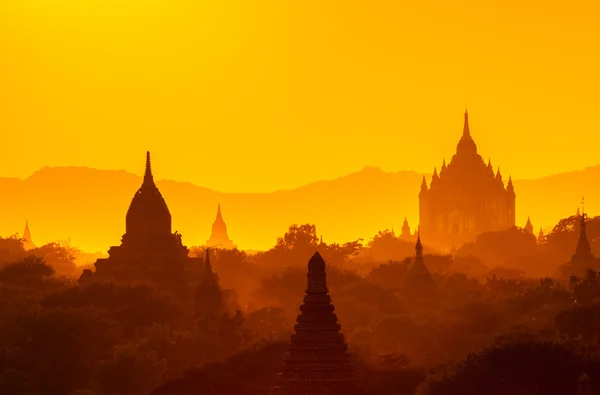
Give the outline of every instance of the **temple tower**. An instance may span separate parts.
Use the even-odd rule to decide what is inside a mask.
[[[223,308],[223,296],[219,285],[218,276],[214,272],[210,260],[210,251],[207,247],[204,265],[204,272],[203,277],[197,289],[196,294],[195,307],[194,312],[196,317],[207,316],[216,316]]]
[[[227,232],[227,227],[224,220],[222,216],[220,204],[219,203],[216,218],[212,226],[212,232],[210,237],[206,243],[207,247],[215,247],[223,249],[235,249],[236,247],[233,243],[229,238]]]
[[[490,159],[486,165],[479,153],[470,131],[468,112],[464,113],[463,133],[456,147],[456,153],[447,165],[445,160],[439,175],[435,167],[429,188],[425,179],[422,181],[419,196],[419,222],[421,233],[431,244],[439,249],[449,250],[453,240],[459,248],[463,244],[473,240],[478,235],[485,232],[503,230],[515,226],[515,205],[516,195],[511,177],[509,177],[506,187],[499,168],[494,175]]]
[[[412,237],[410,230],[410,226],[409,225],[406,216],[402,227],[401,232],[400,238],[407,241],[411,239]]]
[[[587,216],[584,212],[580,216],[579,237],[575,252],[572,256],[571,261],[576,264],[579,263],[587,263],[595,261],[595,258],[592,253],[591,247],[588,240],[586,230],[586,220]]]
[[[528,233],[532,235],[534,234],[534,229],[529,217],[528,218],[527,222],[524,228],[524,230]]]
[[[415,247],[415,257],[413,263],[405,280],[405,287],[408,293],[413,296],[423,297],[426,298],[435,297],[437,293],[437,286],[425,264],[423,256],[423,248],[420,237],[420,231],[417,234],[417,241]]]
[[[153,283],[171,286],[179,286],[190,283],[186,286],[192,287],[193,282],[197,281],[202,270],[199,264],[201,259],[188,257],[189,250],[182,243],[181,234],[171,232],[171,215],[165,201],[155,183],[152,175],[149,151],[146,155],[145,171],[141,187],[137,190],[132,199],[126,214],[125,222],[126,228],[121,240],[121,245],[111,247],[108,252],[110,257],[97,260],[95,264],[96,271],[85,270],[79,281],[106,280],[130,283],[142,281],[149,281]],[[189,291],[193,294],[195,286]]]
[[[28,221],[26,220],[25,228],[23,234],[23,246],[25,250],[30,250],[36,248],[32,241],[30,230],[28,225]]]
[[[344,337],[340,332],[341,328],[336,316],[326,283],[326,265],[321,255],[317,251],[311,258],[308,265],[308,283],[303,304],[300,308],[301,312],[297,318],[297,323],[294,328],[295,332],[291,337],[291,343],[284,359],[284,367],[277,387],[273,389],[272,393],[280,395],[356,395],[364,393],[358,387],[355,374]]]
[[[538,244],[543,244],[545,241],[545,236],[543,231],[541,227],[537,239]]]

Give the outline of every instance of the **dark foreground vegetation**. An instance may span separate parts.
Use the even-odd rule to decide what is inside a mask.
[[[251,256],[236,250],[216,250],[213,265],[222,287],[236,293],[237,308],[212,318],[193,318],[193,301],[175,300],[168,292],[150,284],[76,283],[82,268],[75,266],[75,252],[69,247],[53,244],[25,252],[18,237],[0,239],[0,375],[0,393],[42,395],[88,394],[109,395],[265,394],[274,385],[306,284],[306,262],[317,249],[327,261],[328,284],[337,314],[354,357],[362,385],[369,394],[489,394],[576,394],[578,377],[585,371],[594,387],[600,384],[600,276],[595,262],[580,268],[568,264],[578,238],[576,218],[563,219],[541,243],[519,228],[484,235],[449,256],[425,249],[425,261],[438,287],[437,297],[420,301],[407,294],[404,286],[415,242],[402,240],[385,230],[363,245],[361,239],[341,245],[319,243],[314,225],[292,226],[272,250]],[[588,222],[588,237],[595,255],[600,254],[600,218]],[[192,248],[192,254],[203,256],[203,248]]]

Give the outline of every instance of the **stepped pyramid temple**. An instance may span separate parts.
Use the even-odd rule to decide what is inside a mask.
[[[208,248],[206,250],[206,256],[204,264],[204,272],[203,277],[196,291],[195,310],[195,317],[208,316],[215,316],[221,312],[223,308],[223,297],[221,289],[220,289],[218,276],[214,272],[210,260],[210,252]]]
[[[444,161],[439,176],[436,168],[429,187],[424,176],[419,195],[419,210],[421,234],[435,247],[450,250],[453,240],[458,247],[466,242],[471,241],[480,233],[506,229],[515,226],[515,191],[510,176],[506,188],[499,169],[495,174],[490,160],[486,165],[477,151],[477,147],[471,135],[469,127],[468,113],[465,111],[463,133],[457,147],[456,152],[448,166]]]
[[[423,257],[423,248],[420,237],[420,233],[418,233],[415,249],[416,252],[414,261],[405,280],[405,289],[409,295],[421,298],[434,298],[437,294],[437,286],[425,264]]]
[[[329,295],[326,281],[325,262],[318,252],[311,257],[308,266],[308,283],[303,304],[300,308],[301,312],[297,318],[297,323],[294,328],[295,332],[291,337],[291,343],[287,354],[284,359],[284,367],[277,387],[272,390],[271,394],[284,395],[352,395],[363,394],[357,384],[355,374],[344,337],[340,332],[340,327]]]
[[[23,246],[25,250],[30,250],[36,248],[32,241],[30,230],[28,225],[28,221],[26,220],[25,228],[23,234]]]
[[[154,182],[150,162],[150,153],[147,151],[145,173],[142,185],[134,195],[126,215],[125,228],[125,233],[122,237],[120,246],[114,246],[109,249],[109,257],[97,260],[95,264],[95,272],[86,269],[79,280],[84,281],[94,278],[100,280],[113,280],[129,282],[146,281],[163,284],[180,285],[184,282],[199,278],[202,271],[201,258],[188,258],[188,248],[182,244],[181,235],[171,230],[171,215],[166,203]]]
[[[208,247],[214,247],[222,249],[235,249],[236,247],[233,243],[229,238],[227,232],[227,227],[224,221],[222,216],[220,204],[219,204],[216,218],[212,226],[212,232],[209,240],[207,240],[206,245]]]

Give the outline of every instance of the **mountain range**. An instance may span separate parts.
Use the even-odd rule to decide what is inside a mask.
[[[160,180],[156,182],[169,206],[173,219],[173,229],[182,234],[184,243],[189,246],[203,245],[210,235],[211,228],[219,203],[228,228],[229,236],[240,248],[258,250],[270,248],[291,224],[313,223],[325,242],[343,242],[362,238],[367,241],[380,230],[395,228],[398,234],[406,215],[413,230],[418,221],[418,193],[423,175],[413,171],[386,172],[374,167],[367,167],[362,170],[336,179],[315,182],[295,189],[263,193],[222,193],[186,182]],[[118,245],[125,228],[125,215],[132,197],[141,184],[142,177],[120,170],[103,170],[81,167],[43,167],[26,179],[0,178],[0,234],[6,237],[16,233],[22,234],[27,219],[34,243],[38,245],[53,241],[70,239],[71,244],[87,251],[106,251],[111,245]],[[524,226],[529,215],[537,233],[542,226],[547,233],[559,219],[572,215],[581,204],[582,196],[586,197],[586,211],[593,215],[600,209],[600,186],[594,182],[600,178],[600,166],[530,180],[513,180],[517,196],[517,225]]]

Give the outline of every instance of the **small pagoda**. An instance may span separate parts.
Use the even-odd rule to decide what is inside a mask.
[[[204,268],[204,275],[197,289],[196,294],[195,307],[194,311],[195,317],[213,317],[219,314],[223,309],[223,297],[221,289],[219,285],[219,280],[217,274],[213,271],[210,259],[210,252],[207,247]]]
[[[364,394],[357,384],[356,376],[344,337],[340,331],[341,327],[338,322],[327,286],[326,279],[326,263],[318,252],[313,255],[308,264],[308,283],[303,303],[300,308],[301,312],[297,318],[297,323],[294,328],[295,332],[291,337],[291,343],[284,359],[284,365],[278,384],[271,393],[281,395],[360,395]]]
[[[221,207],[219,203],[216,218],[212,226],[212,230],[210,238],[207,240],[206,245],[207,247],[211,247],[223,249],[235,249],[236,247],[233,242],[229,237],[227,231],[227,226],[224,220],[221,211]]]
[[[404,284],[408,295],[422,299],[436,298],[437,294],[437,286],[424,262],[423,253],[423,248],[420,237],[420,232],[418,232],[415,250],[416,251],[414,261],[405,280]]]

